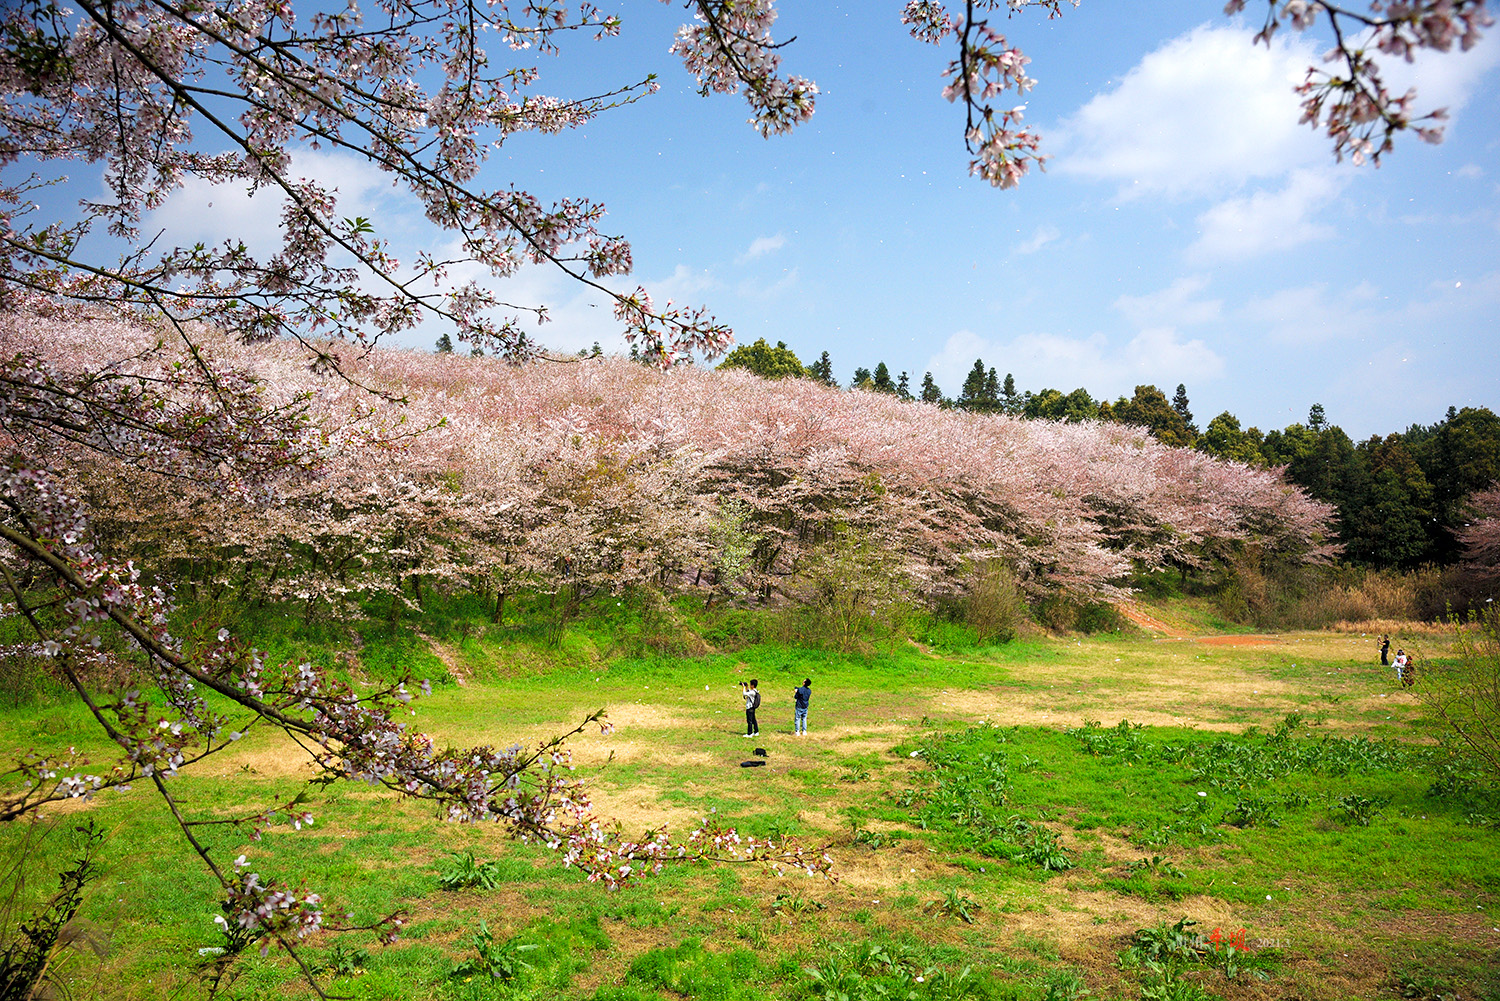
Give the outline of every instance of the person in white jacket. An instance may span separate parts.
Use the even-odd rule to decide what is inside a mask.
[[[745,702],[745,710],[747,731],[743,736],[750,737],[758,735],[758,723],[756,717],[756,711],[760,705],[761,698],[758,688],[758,679],[751,679],[747,684],[741,681]]]

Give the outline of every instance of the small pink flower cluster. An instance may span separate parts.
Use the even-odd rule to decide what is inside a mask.
[[[302,940],[322,929],[324,918],[321,895],[300,891],[294,892],[285,885],[274,881],[263,883],[259,873],[247,871],[250,864],[243,854],[234,861],[234,872],[226,887],[226,897],[222,904],[223,915],[215,916],[215,922],[234,940],[249,940],[257,942],[261,956],[267,955],[271,941]]]
[[[1046,158],[1037,152],[1041,138],[1026,127],[1018,127],[1023,118],[1024,106],[998,110],[988,102],[1009,89],[1022,96],[1037,82],[1024,73],[1029,59],[983,20],[975,19],[975,9],[993,10],[1005,6],[1011,13],[1028,6],[1043,6],[1051,17],[1061,16],[1061,0],[987,0],[968,3],[966,16],[952,16],[939,0],[910,0],[903,9],[902,22],[909,25],[914,38],[937,45],[951,36],[957,38],[959,54],[942,73],[950,82],[943,87],[942,96],[950,102],[962,99],[966,111],[965,144],[973,155],[969,172],[1002,189],[1015,187],[1033,164],[1043,169]]]
[[[813,81],[797,76],[778,76],[780,61],[779,46],[772,41],[770,31],[776,17],[773,0],[697,0],[694,24],[682,26],[670,51],[680,56],[688,70],[699,80],[701,94],[732,93],[741,89],[754,114],[749,122],[764,136],[788,132],[812,116],[818,89]]]
[[[1441,143],[1446,110],[1441,108],[1419,115],[1414,110],[1417,94],[1413,89],[1397,96],[1388,91],[1373,51],[1410,61],[1419,50],[1449,52],[1456,43],[1465,52],[1478,42],[1483,29],[1493,24],[1484,0],[1371,0],[1367,14],[1322,0],[1268,0],[1267,16],[1255,39],[1268,45],[1283,22],[1300,31],[1312,27],[1320,12],[1327,17],[1336,45],[1324,55],[1325,63],[1340,63],[1339,69],[1331,71],[1312,67],[1297,91],[1304,97],[1301,122],[1323,130],[1333,140],[1335,155],[1341,159],[1347,155],[1354,163],[1375,162],[1394,148],[1394,135],[1409,129],[1425,142]],[[1231,15],[1243,12],[1247,0],[1228,0],[1224,13]]]

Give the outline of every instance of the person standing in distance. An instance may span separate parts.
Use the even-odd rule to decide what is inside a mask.
[[[798,735],[805,736],[807,731],[807,717],[811,694],[810,685],[810,678],[804,680],[801,687],[794,689],[794,732]]]
[[[744,736],[749,737],[758,735],[758,723],[756,717],[756,711],[759,707],[761,698],[758,689],[758,679],[752,679],[747,683],[741,682],[745,703],[745,710],[747,731]]]

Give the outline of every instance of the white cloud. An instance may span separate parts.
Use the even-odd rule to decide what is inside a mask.
[[[793,268],[785,271],[779,279],[770,282],[748,279],[739,283],[736,287],[736,291],[741,297],[750,299],[769,300],[780,297],[798,287],[800,278],[799,269]]]
[[[1305,243],[1332,238],[1336,232],[1333,227],[1312,221],[1309,217],[1339,194],[1348,182],[1348,172],[1325,168],[1296,170],[1279,191],[1257,191],[1252,194],[1222,201],[1198,216],[1199,237],[1185,252],[1189,259],[1235,260],[1288,249]]]
[[[570,352],[589,347],[597,341],[606,352],[623,352],[629,350],[622,333],[623,326],[614,316],[614,300],[595,290],[574,282],[557,269],[546,265],[533,265],[522,269],[513,279],[490,284],[504,297],[521,294],[521,302],[547,303],[549,321],[536,329],[539,341],[552,351]],[[647,289],[659,310],[670,301],[677,306],[700,305],[719,284],[708,272],[678,264],[670,275],[655,279],[641,278],[639,283]],[[635,286],[627,279],[627,291]]]
[[[1015,249],[1015,254],[1033,254],[1047,244],[1058,240],[1061,236],[1060,230],[1055,226],[1048,224],[1038,226],[1032,237],[1018,245]]]
[[[1489,315],[1500,302],[1500,270],[1430,283],[1427,297],[1394,299],[1366,280],[1346,289],[1331,289],[1325,282],[1284,289],[1247,302],[1239,314],[1260,328],[1268,340],[1300,347],[1341,340],[1351,342],[1402,341],[1417,337],[1449,336],[1442,332],[1466,326],[1468,316]],[[1479,366],[1477,370],[1488,372],[1493,366]]]
[[[940,386],[949,387],[949,395],[955,395],[964,378],[972,367],[975,359],[983,358],[987,354],[995,358],[995,352],[990,342],[968,330],[960,330],[949,337],[940,352],[928,360],[925,370],[931,371]]]
[[[1324,142],[1299,123],[1299,99],[1293,91],[1317,56],[1307,40],[1284,33],[1270,47],[1251,44],[1252,32],[1240,28],[1202,26],[1146,55],[1113,89],[1090,100],[1055,134],[1053,168],[1064,173],[1120,183],[1122,196],[1159,192],[1173,196],[1209,195],[1235,189],[1250,179],[1273,177],[1328,155]]]
[[[1482,77],[1500,64],[1500,38],[1490,29],[1468,53],[1455,48],[1447,53],[1428,51],[1418,52],[1410,65],[1401,59],[1387,56],[1377,57],[1388,90],[1397,96],[1412,87],[1417,91],[1415,109],[1419,115],[1437,108],[1446,108],[1450,116],[1450,129],[1458,128],[1457,115],[1468,103]]]
[[[1356,338],[1370,331],[1386,329],[1390,318],[1381,315],[1376,291],[1365,282],[1347,291],[1330,293],[1327,284],[1318,284],[1279,290],[1271,295],[1249,301],[1241,311],[1244,317],[1263,328],[1269,339],[1280,343],[1306,346],[1335,340]]]
[[[1468,163],[1454,171],[1455,176],[1466,179],[1477,179],[1484,176],[1484,171],[1480,165],[1473,163]]]
[[[1190,276],[1178,279],[1169,287],[1159,292],[1138,296],[1119,296],[1111,306],[1125,315],[1132,325],[1143,328],[1155,325],[1184,326],[1213,322],[1221,318],[1222,300],[1216,299],[1207,300],[1195,298],[1208,284],[1208,278],[1201,276]]]
[[[748,248],[737,260],[741,263],[766,255],[780,249],[785,245],[786,240],[783,234],[779,233],[773,236],[765,237],[759,237],[752,241]]]
[[[1182,341],[1171,328],[1154,328],[1142,331],[1120,348],[1114,348],[1104,335],[1097,333],[1080,338],[1044,333],[1025,333],[1006,341],[985,339],[966,329],[951,336],[941,352],[931,358],[926,367],[951,396],[956,394],[977,357],[1000,372],[1012,372],[1021,386],[1035,391],[1049,387],[1067,391],[1081,387],[1107,398],[1121,394],[1129,395],[1137,384],[1149,381],[1158,385],[1209,381],[1223,375],[1224,360],[1201,340]]]
[[[508,278],[499,278],[466,257],[460,242],[450,233],[428,226],[415,199],[390,187],[391,176],[354,156],[301,150],[294,155],[292,173],[337,190],[340,217],[367,216],[401,262],[409,266],[418,250],[428,249],[436,259],[455,261],[446,271],[443,287],[454,287],[470,281],[493,292],[505,305],[494,310],[497,316],[518,316],[522,325],[550,350],[572,352],[599,343],[607,351],[627,351],[620,323],[613,316],[614,301],[605,294],[575,282],[553,266],[528,264]],[[244,240],[253,254],[266,255],[280,249],[282,196],[276,189],[264,189],[251,196],[243,184],[212,185],[192,178],[159,209],[148,214],[144,224],[149,232],[163,231],[162,241],[174,245],[219,242],[228,238]],[[660,308],[668,301],[689,306],[704,303],[720,284],[706,271],[679,265],[668,275],[654,279],[627,277],[613,283],[622,292],[644,284]],[[396,337],[390,344],[429,349],[442,330],[440,324],[426,324]],[[785,244],[783,236],[756,239],[749,254],[758,257]],[[385,294],[389,288],[368,274],[361,274],[359,288]],[[546,305],[548,322],[538,323],[534,308]],[[769,289],[768,294],[795,280],[795,273]],[[425,282],[415,290],[425,294],[436,287]]]
[[[1126,345],[1122,357],[1128,367],[1142,378],[1156,379],[1166,377],[1167,385],[1176,382],[1204,382],[1219,378],[1224,373],[1224,359],[1199,339],[1184,341],[1179,339],[1175,330],[1165,327],[1143,330]]]
[[[214,184],[192,176],[159,208],[147,214],[142,229],[152,234],[162,230],[162,241],[169,245],[216,244],[228,239],[243,240],[254,255],[266,255],[281,247],[283,196],[278,188],[263,188],[252,195],[245,182]],[[390,238],[386,225],[399,216],[399,211],[388,211],[406,201],[410,212],[417,212],[416,203],[403,195],[391,194],[391,177],[362,159],[342,154],[302,150],[293,154],[291,174],[336,191],[339,216],[372,218],[380,238]]]

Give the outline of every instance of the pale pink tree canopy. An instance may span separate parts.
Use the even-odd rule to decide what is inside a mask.
[[[1478,576],[1484,579],[1500,579],[1500,484],[1493,484],[1490,489],[1474,494],[1469,501],[1472,517],[1466,526],[1458,532],[1458,539],[1463,549],[1463,563]]]

